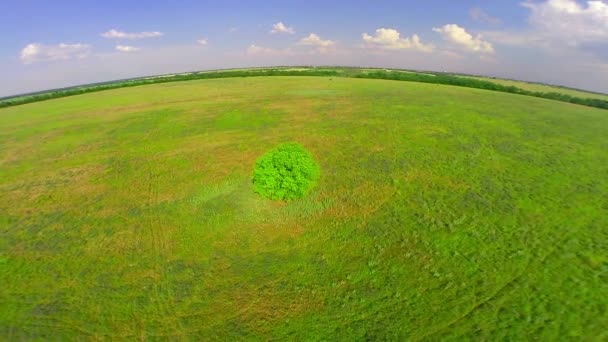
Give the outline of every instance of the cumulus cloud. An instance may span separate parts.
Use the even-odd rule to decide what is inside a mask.
[[[47,45],[36,43],[31,43],[24,47],[21,51],[20,57],[23,63],[28,64],[41,61],[66,60],[77,58],[84,58],[88,56],[91,49],[90,45],[77,43],[78,44],[71,44],[61,43],[57,45]]]
[[[112,29],[108,31],[101,34],[102,37],[112,39],[133,39],[152,38],[159,37],[163,35],[163,33],[158,31],[148,32],[127,33],[125,32],[119,31],[115,29]]]
[[[124,52],[136,52],[142,49],[139,49],[141,48],[131,46],[121,45],[116,45],[115,48],[117,51]]]
[[[205,38],[197,40],[197,43],[201,45],[206,45],[208,44],[208,40]]]
[[[502,24],[502,20],[498,18],[492,16],[487,13],[480,8],[478,7],[474,7],[476,8],[472,8],[469,12],[470,17],[474,20],[478,22],[479,22],[492,25],[498,25]]]
[[[367,46],[372,46],[384,49],[412,49],[427,52],[433,51],[434,47],[432,44],[423,44],[418,35],[414,34],[411,38],[407,37],[401,38],[399,31],[389,28],[380,28],[375,31],[374,37],[364,32],[362,36],[363,41],[369,45]]]
[[[440,33],[446,41],[447,41],[471,51],[483,53],[495,53],[492,43],[482,40],[481,34],[474,37],[463,28],[455,24],[448,24],[438,28],[433,28],[433,31]]]
[[[317,35],[313,33],[310,33],[309,36],[303,38],[297,43],[300,45],[310,45],[320,47],[329,47],[335,45],[335,42],[330,40],[324,40],[322,39]]]
[[[295,32],[294,28],[293,27],[289,27],[283,23],[281,22],[277,22],[279,23],[274,24],[270,33],[274,34],[279,33],[294,34]]]
[[[608,38],[608,3],[601,1],[586,1],[585,5],[573,0],[548,0],[542,3],[532,2],[525,2],[521,5],[531,10],[529,21],[534,27],[540,30],[542,34],[552,38],[566,39],[571,44],[575,45],[581,42],[594,41],[606,41]]]

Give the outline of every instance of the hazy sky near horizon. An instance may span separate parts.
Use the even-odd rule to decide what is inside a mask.
[[[0,3],[0,48],[1,96],[87,83],[158,74],[222,68],[279,65],[331,65],[370,66],[460,72],[549,83],[608,93],[608,0],[583,1],[577,0],[511,0],[489,1],[473,0],[451,1],[444,0],[410,1],[204,1],[56,0],[5,0]]]

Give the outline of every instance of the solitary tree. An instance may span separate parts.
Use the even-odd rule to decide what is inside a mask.
[[[284,143],[263,155],[256,162],[253,177],[254,191],[263,197],[275,200],[290,200],[304,197],[308,192],[316,183],[320,175],[320,170],[319,166],[308,151],[301,145],[297,143]]]

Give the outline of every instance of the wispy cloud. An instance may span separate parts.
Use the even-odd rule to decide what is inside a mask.
[[[530,46],[539,47],[547,45],[543,38],[534,32],[520,31],[506,31],[496,30],[494,31],[483,31],[482,33],[484,37],[488,39],[497,44],[500,44],[514,46]]]
[[[20,57],[21,61],[26,64],[43,61],[66,60],[77,58],[84,58],[88,56],[91,50],[91,46],[86,44],[70,44],[62,43],[55,45],[47,45],[36,43],[30,43],[21,50]]]
[[[207,45],[208,43],[208,39],[206,38],[201,38],[203,39],[198,39],[197,42],[198,44],[203,45]]]
[[[502,20],[487,13],[485,11],[478,7],[473,7],[469,12],[470,17],[474,20],[478,22],[493,25],[498,25],[502,24]]]
[[[434,47],[432,44],[423,44],[418,35],[414,34],[410,39],[409,37],[401,38],[400,32],[395,29],[389,28],[380,28],[375,31],[374,37],[364,32],[361,37],[368,47],[375,47],[383,49],[395,50],[404,49],[411,49],[425,52],[429,52],[433,51]]]
[[[455,24],[448,24],[438,28],[433,28],[433,31],[440,33],[445,40],[470,51],[482,53],[487,53],[491,54],[495,52],[492,44],[482,39],[481,35],[473,36],[462,27]]]
[[[272,26],[270,33],[274,34],[281,33],[290,34],[294,34],[295,32],[294,28],[293,27],[289,27],[282,22],[278,22]]]
[[[258,55],[273,56],[277,56],[291,54],[291,50],[287,49],[283,49],[283,50],[259,46],[255,44],[252,44],[247,48],[246,53],[248,55]]]
[[[149,32],[142,32],[130,33],[119,31],[115,29],[112,29],[108,31],[101,34],[102,37],[110,39],[132,39],[153,38],[163,36],[162,32],[155,31]]]
[[[132,46],[120,45],[116,45],[115,48],[117,51],[124,52],[136,52],[141,50],[140,48]]]

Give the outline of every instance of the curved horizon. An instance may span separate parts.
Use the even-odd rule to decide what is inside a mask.
[[[302,65],[364,66],[460,73],[547,84],[608,94],[608,4],[604,1],[560,0],[510,1],[480,4],[472,0],[456,3],[435,0],[423,3],[392,1],[379,4],[365,3],[328,3],[317,1],[297,4],[274,1],[241,3],[230,1],[219,3],[203,3],[188,1],[172,4],[151,3],[144,7],[140,2],[111,0],[103,3],[62,3],[50,5],[42,1],[8,1],[0,4],[0,11],[8,14],[0,26],[5,34],[0,52],[0,71],[8,82],[0,83],[0,96],[11,96],[65,87],[154,75],[255,66]],[[340,13],[340,23],[336,24],[336,13]]]
[[[4,100],[26,96],[47,93],[51,92],[98,85],[118,83],[124,81],[180,75],[195,73],[226,71],[243,69],[247,70],[256,69],[287,68],[293,68],[297,67],[308,68],[343,68],[366,69],[377,69],[410,71],[422,73],[426,72],[441,73],[456,75],[486,78],[492,79],[519,82],[532,84],[545,85],[545,86],[565,89],[600,95],[608,95],[608,93],[600,92],[587,89],[577,88],[558,84],[554,84],[517,79],[505,78],[489,75],[475,74],[434,70],[421,70],[402,68],[393,68],[377,66],[332,65],[269,65],[265,66],[238,67],[210,69],[194,70],[164,73],[165,74],[144,75],[118,79],[103,80],[95,82],[68,85],[63,87],[43,89],[25,93],[13,94],[5,96],[1,96],[0,100]]]

